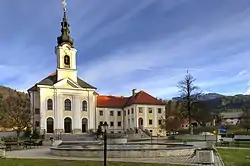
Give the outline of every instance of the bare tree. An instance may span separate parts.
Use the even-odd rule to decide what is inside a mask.
[[[177,86],[180,90],[180,95],[183,101],[184,106],[182,112],[184,118],[188,118],[189,124],[189,132],[191,135],[191,130],[192,112],[192,107],[194,102],[198,101],[198,100],[201,95],[201,93],[196,91],[199,89],[198,87],[194,85],[194,83],[196,80],[192,75],[187,72],[187,74],[184,79],[185,80],[181,80],[177,85]]]
[[[3,109],[0,113],[0,117],[2,117],[1,121],[0,122],[0,126],[7,128],[11,128],[15,131],[16,131],[17,136],[19,139],[20,133],[20,132],[24,131],[28,126],[29,128],[31,124],[30,118],[31,120],[30,112],[29,101],[28,97],[20,92],[16,92],[16,90],[14,93],[9,95],[4,101],[4,104]]]

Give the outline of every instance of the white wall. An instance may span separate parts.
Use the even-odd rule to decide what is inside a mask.
[[[219,135],[215,136],[217,135],[175,135],[174,138],[178,140],[202,140],[206,141],[207,140],[212,141],[216,141],[216,137],[218,142],[220,138],[221,140],[221,136]]]

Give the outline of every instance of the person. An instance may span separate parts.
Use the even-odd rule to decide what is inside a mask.
[[[52,146],[54,142],[54,138],[52,137],[50,137],[51,144]]]
[[[233,132],[232,134],[232,140],[233,140],[235,135],[234,134]]]

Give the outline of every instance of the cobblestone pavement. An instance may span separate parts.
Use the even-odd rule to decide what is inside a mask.
[[[24,158],[39,159],[43,158],[44,159],[54,159],[73,160],[92,160],[101,161],[104,159],[100,158],[87,158],[67,157],[53,156],[50,154],[50,150],[49,147],[43,147],[41,148],[33,149],[14,151],[10,151],[6,152],[6,158]],[[182,156],[178,157],[172,157],[160,158],[156,158],[152,160],[152,158],[109,158],[108,161],[112,161],[131,162],[150,163],[165,163],[174,164],[193,165],[199,165],[197,164],[196,163],[196,158],[189,158],[189,156]],[[221,161],[219,156],[215,156],[215,164],[212,166],[224,166],[222,161]]]

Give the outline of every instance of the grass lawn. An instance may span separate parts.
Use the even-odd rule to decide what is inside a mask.
[[[250,150],[246,150],[238,149],[239,150],[233,149],[218,149],[219,152],[226,166],[249,166],[250,164]]]
[[[102,166],[103,164],[103,162],[99,161],[77,161],[59,160],[41,159],[0,159],[0,166]],[[135,166],[133,165],[140,166],[182,166],[180,165],[175,165],[157,164],[148,164],[136,163],[118,162],[108,162],[107,165],[110,166]]]

